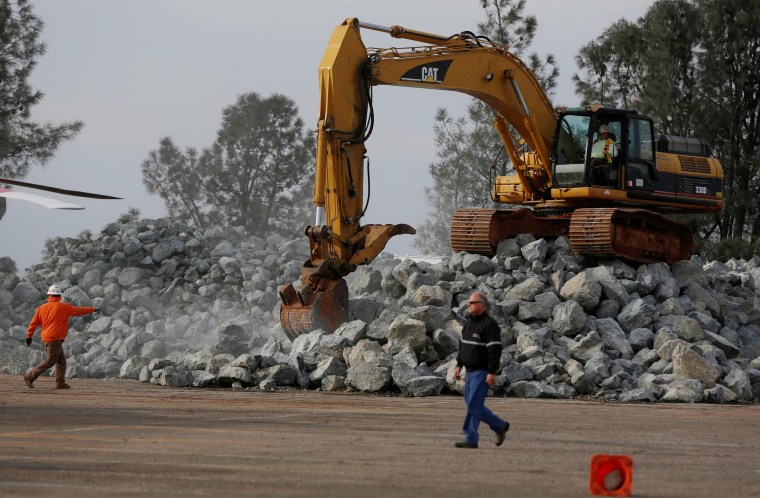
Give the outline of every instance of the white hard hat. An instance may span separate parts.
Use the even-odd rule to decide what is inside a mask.
[[[61,295],[62,293],[60,287],[57,285],[51,285],[48,290],[47,294],[50,295]]]
[[[599,133],[608,133],[608,126],[605,124],[601,124],[599,128]]]

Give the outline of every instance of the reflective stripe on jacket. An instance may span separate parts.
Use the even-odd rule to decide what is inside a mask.
[[[79,307],[66,303],[62,302],[60,296],[50,296],[48,302],[39,307],[29,325],[27,332],[27,337],[31,338],[38,327],[42,326],[41,338],[43,342],[47,342],[62,341],[67,337],[70,317],[85,315],[94,312],[96,308],[90,307]]]

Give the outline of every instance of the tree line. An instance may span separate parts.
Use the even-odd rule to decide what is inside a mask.
[[[709,258],[747,257],[757,252],[760,233],[760,198],[758,194],[760,153],[760,3],[741,0],[656,0],[642,17],[634,21],[621,19],[605,29],[601,35],[582,46],[576,58],[575,90],[582,104],[599,102],[611,107],[632,108],[652,117],[660,133],[706,138],[724,168],[724,209],[719,213],[687,217],[695,231],[698,249]],[[298,234],[309,220],[315,140],[311,131],[305,129],[294,101],[283,95],[262,96],[254,92],[243,95],[222,111],[221,126],[213,143],[202,149],[178,147],[170,136],[162,137],[141,165],[146,190],[163,198],[169,217],[201,226],[220,224],[242,225],[255,235]],[[434,116],[436,158],[428,167],[434,184],[424,191],[430,210],[414,244],[425,253],[449,253],[449,222],[454,209],[469,207],[503,207],[490,202],[491,173],[509,174],[513,169],[493,127],[491,108],[474,98],[463,116],[453,116],[443,107]],[[0,176],[22,179],[33,165],[45,165],[63,141],[73,139],[83,126],[81,120],[58,125],[33,123],[29,111],[44,95],[28,86],[27,79],[46,47],[38,39],[44,23],[34,14],[28,0],[0,0]],[[508,46],[529,65],[551,97],[559,71],[552,55],[540,55],[529,50],[538,28],[535,16],[525,15],[526,0],[479,0],[484,19],[478,26],[479,33]]]

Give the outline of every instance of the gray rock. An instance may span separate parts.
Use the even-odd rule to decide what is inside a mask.
[[[589,273],[592,281],[594,280],[598,282],[602,288],[602,294],[608,298],[606,299],[614,300],[621,308],[626,306],[629,301],[629,295],[626,290],[611,273],[609,268],[602,266],[588,269],[584,271]]]
[[[251,384],[252,378],[251,371],[244,367],[234,366],[228,364],[221,367],[216,377],[219,384],[228,386],[235,382],[239,382],[246,385]]]
[[[600,385],[611,375],[608,367],[609,359],[604,353],[596,353],[584,363],[584,372],[589,380],[596,385]]]
[[[320,384],[325,377],[332,376],[338,376],[345,377],[347,372],[347,367],[343,362],[333,357],[330,357],[320,362],[317,367],[309,376],[310,381],[315,384]]]
[[[533,373],[531,369],[515,361],[511,361],[506,364],[501,373],[502,376],[511,384],[516,382],[533,380]]]
[[[749,374],[741,369],[732,369],[724,378],[725,385],[733,391],[740,400],[751,401],[753,397],[752,383],[751,385]]]
[[[626,358],[631,358],[633,355],[633,350],[631,345],[625,334],[616,321],[610,318],[596,320],[596,327],[604,343],[610,348],[618,351]]]
[[[654,363],[660,359],[658,352],[648,348],[641,348],[631,360],[632,361],[640,365],[644,368],[647,369]]]
[[[665,360],[669,362],[672,361],[672,355],[677,346],[681,346],[690,347],[689,343],[680,339],[673,339],[665,342],[660,347],[657,352],[661,359]]]
[[[43,294],[38,291],[32,284],[28,282],[22,281],[17,284],[13,290],[12,293],[15,300],[27,303],[31,303],[39,301],[42,298]]]
[[[216,382],[216,375],[199,370],[196,370],[192,372],[193,381],[192,386],[198,388],[205,388],[212,387]]]
[[[535,277],[531,277],[526,279],[522,282],[516,285],[506,292],[504,299],[507,300],[532,301],[539,293],[543,292],[545,288],[543,283]]]
[[[409,280],[413,274],[420,273],[423,271],[416,262],[406,259],[392,269],[392,274],[399,283],[406,289],[408,285]]]
[[[388,339],[388,335],[391,324],[395,321],[398,315],[398,311],[386,307],[381,313],[380,316],[373,321],[368,327],[366,333],[367,338],[376,341],[383,343],[386,343]]]
[[[458,380],[454,378],[454,374],[456,367],[456,360],[451,360],[448,364],[445,377],[447,384],[448,388],[453,392],[460,394],[464,394],[464,375],[466,375],[466,369],[462,368],[460,372],[460,377]]]
[[[321,389],[324,391],[337,391],[345,389],[345,377],[341,376],[334,375],[330,375],[323,378],[321,382]]]
[[[635,388],[621,394],[619,401],[624,403],[633,402],[656,402],[657,400],[653,393],[650,389],[644,388]]]
[[[707,361],[704,357],[689,346],[682,343],[677,345],[672,351],[673,373],[677,380],[694,379],[702,381],[708,389],[713,387],[720,376],[722,372]]]
[[[521,254],[527,262],[531,263],[535,261],[544,261],[547,255],[548,245],[544,239],[540,239],[527,244],[521,248]]]
[[[514,238],[510,238],[502,241],[498,245],[496,251],[496,257],[498,261],[503,262],[505,258],[513,257],[521,255],[521,251],[520,247],[517,242]]]
[[[421,285],[411,297],[411,301],[416,304],[421,306],[425,305],[443,307],[450,307],[452,303],[453,297],[451,293],[437,286],[431,285]]]
[[[297,337],[293,342],[291,349],[291,356],[294,356],[300,353],[304,353],[318,350],[320,347],[322,337],[326,334],[320,329],[311,331],[307,334],[303,334]]]
[[[138,283],[142,281],[144,277],[144,273],[142,269],[133,267],[129,267],[123,269],[119,274],[118,278],[118,282],[122,287],[127,288]]]
[[[588,317],[579,303],[573,300],[569,300],[556,306],[552,312],[552,328],[561,334],[567,336],[573,336],[582,330],[588,321]]]
[[[336,334],[346,338],[354,344],[358,343],[362,339],[366,338],[367,328],[367,324],[361,320],[354,320],[343,324],[334,332]]]
[[[359,295],[372,294],[383,289],[382,283],[383,279],[382,273],[368,266],[359,266],[354,273],[349,289],[352,295]]]
[[[274,383],[275,386],[291,386],[296,384],[300,373],[298,368],[290,364],[284,363],[286,364],[279,364],[269,368],[266,380],[270,381],[270,383]]]
[[[466,254],[463,258],[462,263],[464,271],[477,276],[486,275],[495,269],[496,265],[490,258],[477,254]]]
[[[723,337],[717,334],[707,331],[703,331],[704,337],[705,339],[725,353],[726,357],[730,359],[738,356],[740,352],[740,349]]]
[[[347,384],[353,388],[363,392],[379,392],[385,390],[390,386],[391,376],[388,368],[376,366],[368,363],[359,363],[357,366],[349,366],[347,376]]]
[[[577,341],[571,340],[567,342],[567,348],[572,358],[582,363],[584,363],[598,353],[603,353],[604,347],[604,343],[597,331],[591,331]]]
[[[282,343],[277,339],[273,337],[269,337],[266,342],[262,347],[261,352],[262,356],[268,356],[270,357],[275,355],[275,353],[283,353],[283,348]]]
[[[523,398],[555,398],[559,397],[557,391],[551,387],[537,381],[519,381],[509,386],[508,393],[511,396]]]
[[[675,381],[664,387],[664,392],[660,398],[661,401],[668,402],[680,402],[693,403],[701,401],[703,398],[704,385],[701,381],[692,379]]]
[[[381,287],[384,293],[391,298],[401,298],[406,292],[406,287],[397,280],[393,273],[393,268],[387,268],[382,271]]]
[[[399,352],[393,356],[394,364],[393,368],[396,368],[397,363],[402,363],[407,366],[413,369],[418,366],[419,362],[417,355],[411,347],[407,346]]]
[[[144,358],[136,357],[130,357],[123,363],[120,369],[119,374],[119,378],[134,379],[138,379],[141,370],[148,364],[148,360]]]
[[[593,274],[582,272],[567,281],[560,290],[560,296],[566,300],[573,300],[577,302],[587,311],[592,311],[599,303],[602,292],[602,288],[599,282],[594,279]]]
[[[620,311],[617,317],[617,321],[625,332],[629,332],[637,328],[645,327],[652,323],[656,318],[656,308],[642,299],[634,299]]]
[[[620,310],[620,306],[615,300],[605,299],[600,302],[595,312],[596,318],[616,318]]]
[[[628,339],[634,351],[637,352],[645,348],[651,349],[653,347],[655,334],[648,328],[636,328],[629,332]]]
[[[405,315],[400,315],[390,324],[388,335],[388,342],[386,346],[386,351],[393,356],[407,346],[411,346],[416,353],[421,353],[425,349],[426,331],[425,324],[419,320],[415,320]]]
[[[433,346],[440,357],[444,358],[459,350],[459,343],[461,336],[449,330],[441,329],[436,329],[433,334]]]
[[[168,366],[163,368],[160,377],[159,383],[164,386],[173,387],[185,387],[192,386],[194,381],[192,373],[183,367]]]
[[[152,340],[145,343],[142,347],[140,351],[140,356],[147,358],[157,358],[163,355],[165,351],[164,345],[161,341],[157,340]]]
[[[673,332],[680,338],[688,342],[696,342],[704,339],[704,334],[699,324],[695,319],[685,316],[676,316],[672,325]]]
[[[395,362],[391,372],[393,383],[400,389],[403,394],[411,394],[407,388],[408,383],[413,379],[420,376],[420,375],[415,368],[402,361]]]
[[[710,389],[705,389],[704,393],[704,401],[708,403],[721,404],[735,401],[737,397],[735,393],[730,389],[721,385],[716,385]]]
[[[524,322],[537,321],[545,321],[552,317],[552,308],[541,303],[535,302],[520,302],[518,312],[518,319]]]
[[[406,386],[408,393],[415,397],[438,396],[446,385],[446,380],[443,378],[435,376],[420,376],[410,380]]]

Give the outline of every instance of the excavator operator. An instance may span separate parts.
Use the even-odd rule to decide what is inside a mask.
[[[608,124],[603,123],[599,127],[597,136],[592,145],[591,156],[592,175],[593,184],[608,186],[611,181],[616,181],[617,177],[615,167],[614,160],[618,155],[618,146],[615,141],[616,137],[614,133],[610,133]]]

